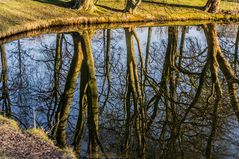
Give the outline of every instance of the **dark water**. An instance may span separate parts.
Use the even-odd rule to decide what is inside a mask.
[[[239,81],[239,24],[207,24],[209,25],[187,26],[142,27],[111,29],[85,29],[27,37],[22,36],[21,39],[5,42],[1,46],[1,107],[2,114],[12,114],[12,118],[17,119],[22,127],[28,128],[34,126],[34,111],[35,115],[36,127],[45,129],[49,134],[56,129],[56,138],[66,139],[68,144],[73,146],[80,142],[81,156],[88,156],[98,150],[102,154],[102,146],[108,157],[116,158],[193,158],[239,158],[239,105],[238,101],[239,93],[238,85]],[[65,142],[58,141],[58,144],[65,146]],[[55,120],[58,113],[60,120]],[[69,119],[67,113],[70,108]],[[63,136],[66,130],[66,137]]]

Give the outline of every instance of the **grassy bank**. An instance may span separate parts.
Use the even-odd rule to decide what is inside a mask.
[[[28,30],[43,28],[50,26],[63,25],[93,23],[122,22],[126,22],[153,21],[157,20],[161,21],[184,20],[227,20],[239,20],[239,14],[210,14],[199,9],[206,3],[206,0],[154,0],[155,3],[143,2],[139,8],[136,15],[132,15],[121,12],[124,7],[124,0],[99,0],[97,3],[97,9],[93,14],[71,9],[67,6],[67,0],[60,1],[60,0],[23,0],[0,0],[0,38],[6,37],[12,34],[19,33]],[[227,11],[238,10],[239,6],[239,3],[222,1],[221,6],[222,10]]]
[[[69,150],[71,149],[61,150],[54,145],[53,141],[49,139],[46,133],[41,129],[37,129],[21,130],[18,125],[16,121],[9,119],[6,118],[0,115],[0,137],[1,135],[0,144],[0,158],[22,159],[29,158],[46,158],[44,157],[53,158],[60,158],[75,159],[73,152]]]

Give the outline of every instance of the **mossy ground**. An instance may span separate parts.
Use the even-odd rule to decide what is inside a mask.
[[[22,32],[23,31],[59,25],[64,25],[88,23],[122,22],[148,21],[153,20],[169,21],[176,20],[222,20],[239,19],[239,15],[237,14],[230,15],[220,14],[210,14],[205,12],[200,9],[206,2],[206,0],[153,0],[159,3],[151,3],[143,2],[139,7],[136,15],[132,15],[121,12],[124,8],[125,0],[97,0],[97,10],[93,13],[84,12],[72,9],[69,6],[69,0],[0,0],[0,38],[16,33]],[[222,1],[221,6],[221,10],[238,10],[239,6],[239,3]]]

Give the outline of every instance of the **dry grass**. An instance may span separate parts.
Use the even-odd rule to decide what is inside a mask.
[[[184,5],[196,7],[201,7],[205,5],[207,0],[148,0],[150,1],[154,1],[163,3],[172,4]],[[221,4],[221,8],[224,10],[238,10],[239,8],[239,3],[234,2],[222,1]]]
[[[34,128],[32,129],[28,129],[27,132],[36,137],[42,141],[47,143],[51,145],[55,145],[54,144],[53,140],[50,139],[47,134],[44,130],[45,129],[39,128]],[[60,151],[64,153],[63,158],[70,158],[74,159],[75,157],[74,153],[72,148],[68,147],[65,148],[60,150]]]
[[[5,159],[5,158],[9,159],[18,158],[16,159],[35,158],[56,158],[75,159],[74,155],[70,149],[66,150],[61,150],[53,144],[53,142],[48,138],[46,133],[41,129],[31,129],[27,131],[21,130],[18,126],[16,122],[14,120],[8,119],[2,116],[0,116],[0,159]]]
[[[91,23],[121,22],[151,21],[154,20],[168,21],[177,20],[220,20],[239,19],[239,14],[232,15],[216,14],[212,14],[206,13],[195,7],[203,6],[207,0],[153,0],[159,2],[167,2],[167,4],[175,4],[179,5],[194,6],[191,8],[183,6],[179,7],[177,6],[157,4],[145,3],[141,4],[136,15],[131,15],[116,11],[103,8],[98,6],[96,11],[93,13],[89,13],[83,12],[60,6],[59,5],[68,1],[69,0],[44,0],[40,1],[32,0],[0,0],[0,38],[2,38],[16,33],[20,33],[27,30],[31,30],[41,28],[45,28],[51,26],[63,25]],[[121,10],[124,8],[124,0],[99,0],[97,4]],[[223,10],[234,10],[239,8],[239,4],[234,2],[222,2],[221,6]]]
[[[52,145],[54,145],[54,142],[49,138],[47,134],[43,129],[37,128],[38,129],[34,128],[33,129],[29,129],[26,131],[32,135],[37,137],[43,141],[48,143]]]
[[[63,149],[62,148],[62,152],[65,154],[63,158],[69,158],[69,157],[73,159],[75,158],[75,154],[72,148],[68,147],[67,147]]]
[[[5,117],[4,118],[1,114],[0,116],[0,125],[2,126],[6,125],[11,127],[17,131],[19,130],[19,127],[17,122],[11,119],[9,119]]]

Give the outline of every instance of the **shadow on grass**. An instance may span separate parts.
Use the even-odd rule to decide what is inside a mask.
[[[165,6],[176,7],[189,8],[200,9],[200,10],[204,8],[200,6],[185,5],[181,4],[172,4],[160,2],[151,1],[147,0],[146,0],[141,1],[145,3],[156,4]]]
[[[98,6],[111,11],[118,12],[124,12],[124,10],[122,9],[118,9],[106,6],[107,5],[96,4],[96,6]]]
[[[54,5],[66,8],[72,8],[74,6],[74,2],[73,2],[70,0],[33,0],[35,1],[43,3],[51,4]],[[117,9],[113,8],[108,6],[99,4],[95,4],[95,5],[103,8],[109,10],[116,12],[122,12],[125,10]]]
[[[33,0],[35,1],[43,3],[53,4],[54,5],[66,8],[72,8],[74,4],[72,3],[75,3],[70,0]],[[179,4],[171,4],[167,3],[159,2],[148,0],[142,0],[143,3],[155,4],[158,5],[174,7],[191,8],[198,9],[202,10],[203,8],[204,7],[198,6],[187,5]],[[110,7],[105,5],[99,4],[95,4],[95,5],[103,8],[109,10],[116,12],[124,12],[124,10],[122,9],[118,9]]]
[[[33,0],[35,1],[43,3],[51,4],[54,5],[66,8],[71,8],[73,6],[73,2],[69,0],[68,1],[64,0]]]

